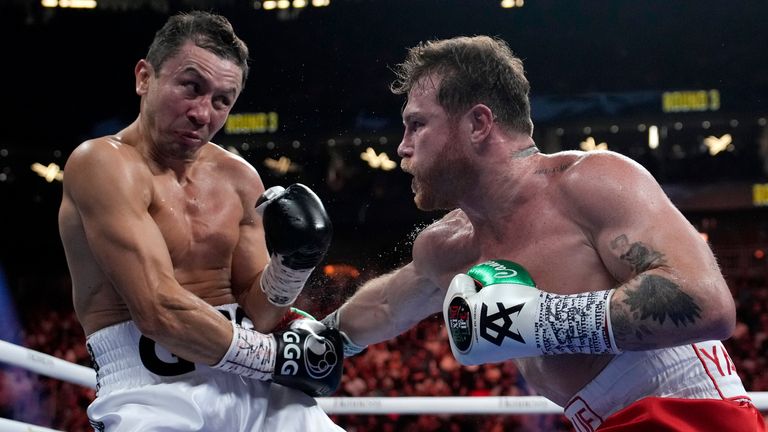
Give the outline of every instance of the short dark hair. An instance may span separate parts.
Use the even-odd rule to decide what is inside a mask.
[[[498,122],[510,130],[532,135],[533,125],[531,120],[529,96],[530,86],[525,76],[522,60],[514,55],[505,41],[486,36],[461,37],[423,42],[409,49],[405,61],[395,67],[396,80],[389,86],[394,94],[407,94],[423,78],[435,73],[441,80],[437,96],[437,101],[449,115],[458,115],[478,102],[487,105],[493,112]]]
[[[157,31],[147,53],[146,59],[159,73],[165,61],[178,53],[180,49],[187,41],[191,41],[197,46],[207,50],[224,59],[230,60],[239,66],[242,71],[242,84],[244,88],[249,69],[248,60],[249,53],[247,46],[235,33],[231,24],[228,19],[222,16],[202,11],[180,12],[170,17],[161,29]]]

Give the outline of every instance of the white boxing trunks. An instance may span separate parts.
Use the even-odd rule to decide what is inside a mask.
[[[300,391],[270,382],[244,378],[180,359],[150,339],[143,336],[131,320],[99,330],[87,338],[87,346],[92,357],[97,374],[97,395],[86,411],[95,430],[110,432],[230,431],[269,432],[344,431],[333,423],[313,398]],[[226,316],[247,328],[252,328],[252,324],[236,304],[216,307]]]
[[[600,425],[617,423],[609,420],[613,414],[632,406],[640,401],[653,399],[653,403],[641,406],[654,406],[668,400],[679,404],[681,400],[700,400],[722,401],[724,409],[731,409],[734,404],[751,408],[746,417],[754,423],[754,409],[733,363],[721,342],[717,341],[708,341],[699,343],[658,350],[626,352],[616,356],[598,375],[569,401],[565,408],[565,413],[578,432],[589,432],[600,430]],[[648,409],[630,422],[641,422],[643,417],[648,417]],[[654,426],[653,430],[689,430],[676,427],[666,429]],[[664,422],[664,418],[652,420],[659,424]],[[753,429],[738,429],[738,423],[733,425],[737,428],[728,430],[755,430]],[[714,410],[718,403],[708,405]],[[717,412],[709,412],[710,415],[717,416]],[[618,428],[614,430],[630,430]]]

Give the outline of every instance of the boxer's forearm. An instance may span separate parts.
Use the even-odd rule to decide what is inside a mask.
[[[357,345],[368,345],[390,339],[406,331],[423,319],[440,310],[444,293],[427,279],[416,272],[412,263],[399,269],[366,282],[340,309],[339,328]]]
[[[623,350],[644,350],[661,348],[706,340],[724,340],[732,334],[735,323],[735,305],[726,284],[718,274],[708,276],[699,274],[695,277],[678,277],[659,269],[647,271],[617,288],[611,300],[610,318],[617,345]]]

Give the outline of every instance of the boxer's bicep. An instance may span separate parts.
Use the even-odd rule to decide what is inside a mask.
[[[572,188],[582,200],[575,207],[605,267],[618,282],[611,303],[612,324],[617,344],[623,350],[652,349],[727,336],[733,302],[709,246],[670,200],[649,173],[638,165],[620,158],[606,160],[588,166],[591,176],[582,176],[582,182]],[[610,182],[603,180],[610,177],[615,180]]]
[[[126,303],[135,319],[140,321],[145,311],[156,298],[154,291],[163,285],[162,280],[167,279],[173,280],[173,268],[166,244],[159,229],[148,211],[148,190],[132,172],[129,166],[121,161],[121,154],[108,146],[95,147],[73,154],[67,165],[66,189],[77,209],[91,253],[105,275]],[[146,311],[149,315],[155,311]]]

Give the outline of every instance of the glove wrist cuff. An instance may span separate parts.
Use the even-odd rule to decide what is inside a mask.
[[[220,361],[211,367],[216,369],[250,378],[261,380],[270,380],[274,372],[276,343],[273,336],[262,334],[252,330],[245,329],[232,322],[233,330],[233,338],[227,351]]]
[[[618,354],[622,352],[616,344],[610,320],[610,298],[614,290],[588,292],[571,295],[558,295],[542,292],[539,299],[541,304],[537,328],[537,344],[545,355],[574,353],[591,354]],[[541,313],[541,311],[558,311],[565,315],[557,319],[551,319],[551,314]]]
[[[352,341],[347,334],[339,329],[339,320],[340,310],[338,309],[321,320],[321,322],[326,325],[326,327],[338,330],[343,340],[343,347],[344,357],[351,357],[360,353],[366,349],[368,345],[359,345]]]
[[[304,269],[295,270],[281,264],[282,256],[277,253],[266,266],[262,273],[260,284],[261,289],[266,295],[269,302],[276,306],[281,307],[288,306],[294,303],[315,267]]]

